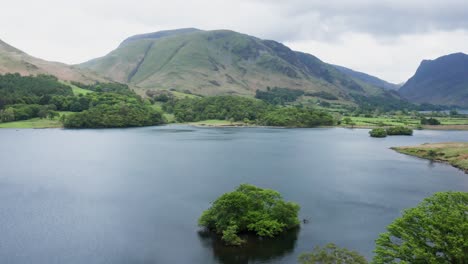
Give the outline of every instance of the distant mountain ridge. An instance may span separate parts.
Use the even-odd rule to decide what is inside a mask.
[[[331,65],[336,68],[343,73],[348,75],[354,78],[377,87],[380,87],[387,90],[397,90],[402,86],[400,85],[391,83],[374,76],[361,72],[350,69],[342,66],[336,65]]]
[[[191,28],[137,35],[127,38],[115,50],[100,58],[94,59],[77,66],[89,69],[114,80],[129,83],[134,86],[144,89],[165,89],[188,90],[196,94],[209,95],[226,94],[253,95],[257,89],[261,90],[270,87],[282,87],[314,92],[326,91],[346,101],[353,101],[351,94],[370,95],[379,95],[384,94],[382,89],[369,83],[358,81],[343,73],[312,55],[294,51],[282,44],[275,41],[262,39],[228,30],[205,31]]]
[[[422,61],[414,76],[409,79],[399,90],[400,94],[411,101],[419,103],[429,103],[443,105],[456,105],[464,107],[468,107],[468,55],[463,53],[455,53],[440,57],[434,60],[426,60]]]
[[[86,83],[93,83],[97,81],[103,81],[108,82],[109,80],[85,69],[82,69],[57,62],[51,62],[33,57],[18,49],[0,40],[0,74],[11,73],[19,73],[22,75],[29,75],[46,74],[53,75],[62,80],[71,81],[76,81]]]

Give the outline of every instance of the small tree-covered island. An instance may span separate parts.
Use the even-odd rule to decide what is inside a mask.
[[[233,246],[239,246],[246,242],[238,235],[242,234],[251,233],[261,237],[274,237],[285,231],[299,226],[298,214],[300,207],[298,204],[284,201],[280,193],[270,189],[264,189],[248,184],[241,184],[235,191],[224,194],[216,200],[208,210],[204,211],[198,221],[199,225],[222,236],[222,240],[228,245]]]

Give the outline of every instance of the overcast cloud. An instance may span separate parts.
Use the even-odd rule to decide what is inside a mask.
[[[111,0],[50,0],[46,1],[28,0],[1,0],[0,39],[33,55],[41,58],[69,63],[79,63],[95,57],[104,55],[116,47],[124,38],[136,34],[185,27],[194,27],[202,29],[230,29],[262,38],[277,40],[295,49],[313,54],[325,61],[366,72],[396,83],[406,81],[414,72],[422,59],[431,59],[453,52],[468,52],[468,0],[408,0],[404,1],[372,0],[290,0],[286,1],[274,0],[209,0],[189,1],[135,0],[131,1]]]

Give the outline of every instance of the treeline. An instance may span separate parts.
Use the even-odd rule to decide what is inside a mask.
[[[4,109],[0,109],[0,122],[10,122],[14,121],[25,120],[33,118],[47,118],[52,119],[60,115],[55,111],[55,107],[52,105],[25,104],[24,104],[17,104],[13,105],[10,105]]]
[[[212,119],[222,120],[239,121],[260,125],[271,126],[294,127],[309,127],[333,125],[335,122],[333,117],[329,114],[325,112],[313,109],[293,107],[282,107],[272,105],[260,100],[236,96],[218,96],[211,97],[175,100],[171,100],[163,105],[163,110],[173,114],[178,122],[194,122]]]
[[[278,105],[284,105],[285,103],[292,102],[296,101],[300,96],[304,95],[304,91],[300,90],[285,88],[276,87],[272,88],[268,87],[266,91],[256,90],[256,93],[255,98],[262,100],[271,104]]]
[[[133,91],[129,89],[128,85],[120,83],[103,83],[99,82],[92,84],[85,84],[78,82],[72,81],[71,84],[77,86],[77,87],[101,93],[109,93],[109,92],[122,94],[129,95],[133,95],[134,93]]]
[[[68,85],[60,83],[56,77],[47,75],[29,76],[22,76],[17,74],[0,75],[0,122],[7,122],[37,118],[48,118],[53,119],[60,115],[58,111],[68,111],[76,113],[60,117],[65,127],[76,128],[132,127],[164,124],[162,113],[154,109],[151,104],[130,90],[127,85],[116,83],[97,83],[88,85],[76,82],[72,85],[95,92],[90,94],[74,96],[72,88]]]
[[[28,76],[22,76],[17,73],[11,74],[0,75],[0,109],[4,109],[7,105],[22,104],[33,104],[48,105],[51,97],[55,95],[68,96],[72,96],[73,94],[72,88],[59,82],[56,77],[48,75]]]
[[[264,114],[259,120],[259,124],[267,126],[295,127],[307,127],[326,126],[330,126],[335,124],[334,118],[327,112],[309,109],[293,107],[285,107],[283,108],[277,108]]]
[[[135,94],[128,95],[113,93],[106,93],[98,92],[80,96],[77,101],[82,108],[81,112],[76,113],[66,116],[63,121],[66,128],[102,128],[125,127],[129,127],[146,126],[163,124],[164,120],[161,112],[152,108],[151,104]]]
[[[131,127],[147,126],[163,124],[164,120],[161,112],[155,110],[150,106],[138,101],[127,101],[123,100],[115,104],[100,104],[82,112],[69,115],[64,118],[64,127],[69,128],[108,128]]]
[[[414,104],[404,99],[399,97],[397,93],[393,91],[385,91],[384,96],[365,96],[353,94],[351,96],[359,107],[359,111],[366,113],[370,113],[376,110],[380,110],[382,112],[387,112],[399,110],[412,111],[440,111],[448,109],[449,107],[425,103],[418,105],[419,104]]]

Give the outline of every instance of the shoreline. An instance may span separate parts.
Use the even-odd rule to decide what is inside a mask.
[[[401,154],[426,160],[445,164],[449,165],[460,170],[466,174],[468,174],[468,168],[467,164],[463,165],[456,163],[464,160],[468,152],[468,143],[462,142],[456,143],[452,142],[450,143],[427,143],[420,145],[415,146],[411,146],[391,147],[391,149]],[[447,157],[445,159],[437,157],[443,155],[441,156],[445,157],[445,150],[452,152],[458,150],[461,152],[456,156]],[[435,151],[434,157],[427,157],[429,151]],[[465,151],[465,153],[462,152]]]
[[[184,125],[201,128],[279,128],[283,129],[294,128],[334,128],[357,129],[369,129],[380,128],[377,126],[344,126],[340,125],[332,126],[303,127],[295,127],[273,126],[265,126],[259,125],[238,123],[230,124],[214,124],[198,122],[190,122],[188,123],[169,123],[163,125]],[[425,126],[421,129],[417,129],[413,128],[411,129],[418,130],[449,131],[468,131],[468,125],[441,125],[437,126]],[[41,126],[35,127],[9,126],[3,127],[0,122],[0,130],[3,129],[66,129],[62,126]],[[136,128],[134,127],[127,127],[130,128]],[[8,124],[7,122],[2,124]]]

